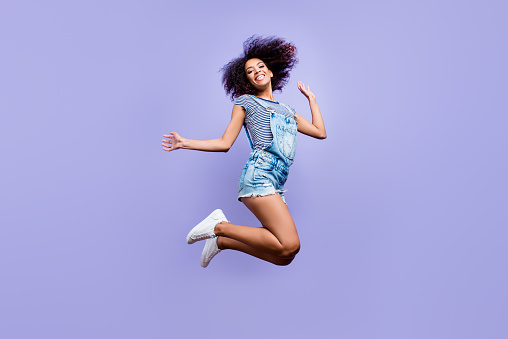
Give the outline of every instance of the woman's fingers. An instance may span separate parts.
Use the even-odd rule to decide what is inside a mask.
[[[171,151],[172,143],[172,135],[164,134],[163,135],[164,138],[170,138],[168,139],[162,139],[162,143],[161,143],[163,150],[167,151]]]
[[[174,149],[172,146],[174,145],[168,145],[170,146],[163,144],[162,145],[163,150],[168,151],[170,151]]]
[[[310,91],[310,86],[306,86],[308,87],[306,88],[304,83],[300,81],[298,81],[298,88],[305,97],[310,100],[315,98],[315,96],[311,90]]]
[[[171,147],[172,145],[172,143],[170,142],[166,143],[162,143],[161,145],[164,147]]]
[[[305,86],[303,82],[299,81],[298,82],[298,89],[306,96],[308,96],[308,90],[305,89]]]
[[[161,144],[163,148],[163,150],[167,151],[171,151],[179,148],[178,144],[180,140],[180,136],[175,132],[171,132],[168,134],[163,134],[163,137],[169,139],[162,139],[162,143]]]

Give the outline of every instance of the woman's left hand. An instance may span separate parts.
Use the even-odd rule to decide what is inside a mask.
[[[310,85],[309,87],[308,85],[306,90],[304,83],[300,81],[298,81],[298,88],[301,92],[303,94],[308,98],[306,99],[312,100],[310,99],[315,99],[315,95],[310,91]]]

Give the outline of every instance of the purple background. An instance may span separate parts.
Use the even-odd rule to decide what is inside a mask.
[[[0,337],[5,338],[340,338],[357,339],[508,338],[507,219],[507,48],[506,1],[254,1],[44,1],[2,0],[0,7],[0,134],[1,160],[0,219]],[[232,107],[221,86],[219,68],[241,53],[242,42],[252,34],[278,35],[296,43],[300,60],[285,91],[274,96],[310,119],[308,104],[295,85],[301,79],[316,93],[327,127],[328,139],[322,141],[300,136],[297,157],[287,184],[287,200],[301,236],[302,250],[291,266],[280,268],[237,252],[223,251],[203,270],[198,263],[203,243],[186,245],[186,232],[215,208],[222,208],[233,223],[258,226],[257,221],[236,198],[237,179],[250,150],[243,131],[229,153],[163,152],[160,145],[162,134],[174,130],[191,139],[220,138],[229,121]]]

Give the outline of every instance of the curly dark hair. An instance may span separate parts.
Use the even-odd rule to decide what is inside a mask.
[[[273,73],[273,77],[271,81],[273,91],[281,91],[283,87],[287,84],[292,69],[298,61],[297,56],[297,50],[293,43],[287,42],[283,39],[274,36],[265,38],[253,35],[243,43],[243,54],[239,57],[232,60],[219,70],[223,72],[222,83],[226,92],[230,96],[232,100],[244,94],[256,94],[256,90],[247,79],[244,68],[247,61],[253,58],[257,58],[263,61],[266,65]]]

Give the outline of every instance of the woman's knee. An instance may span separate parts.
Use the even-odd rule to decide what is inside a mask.
[[[300,243],[299,241],[295,241],[290,243],[283,245],[279,254],[279,257],[283,259],[290,259],[292,260],[298,253],[300,249]]]
[[[293,260],[295,258],[286,259],[278,258],[277,261],[273,262],[275,265],[280,266],[286,266],[290,264]]]

